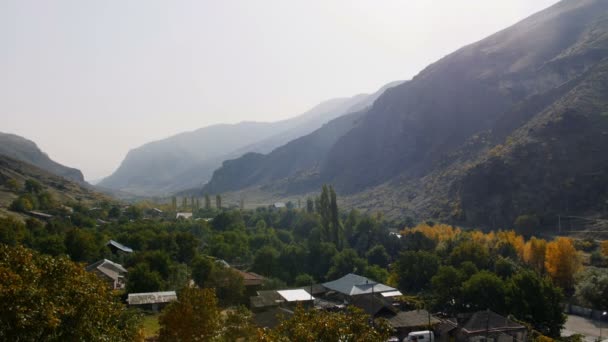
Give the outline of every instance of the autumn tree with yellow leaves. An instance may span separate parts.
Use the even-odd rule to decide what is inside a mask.
[[[546,270],[556,284],[566,290],[571,290],[574,286],[574,275],[582,268],[582,263],[573,243],[572,239],[564,237],[560,237],[547,244],[546,248],[545,265]]]
[[[547,241],[543,239],[539,239],[533,236],[524,246],[523,261],[539,273],[544,273],[545,269],[545,260],[547,245]]]

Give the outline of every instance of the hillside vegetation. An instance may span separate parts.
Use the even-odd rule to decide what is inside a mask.
[[[307,194],[324,183],[333,184],[341,194],[346,194],[344,205],[370,211],[380,210],[393,217],[413,216],[438,218],[451,222],[468,225],[509,226],[521,215],[532,215],[545,225],[554,223],[558,215],[596,215],[606,212],[606,189],[608,117],[606,103],[606,66],[608,55],[608,2],[600,0],[569,1],[565,0],[481,41],[463,48],[432,64],[411,80],[389,89],[347,126],[343,125],[345,118],[339,118],[309,135],[287,144],[267,155],[248,155],[236,160],[225,162],[201,192],[208,193],[239,191],[245,198],[248,192],[266,191],[278,198]],[[323,149],[315,150],[317,144],[323,145]],[[342,130],[330,130],[339,125]]]

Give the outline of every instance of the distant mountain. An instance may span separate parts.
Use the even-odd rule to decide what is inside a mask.
[[[327,127],[342,119],[336,120],[308,136],[285,145],[266,155],[249,155],[224,163],[202,192],[244,191],[256,188],[282,196],[316,191],[322,183],[332,183],[345,198],[344,204],[369,210],[383,210],[393,216],[415,215],[440,218],[460,223],[511,226],[518,215],[537,215],[544,224],[552,222],[558,213],[604,212],[608,206],[608,78],[605,70],[608,59],[608,0],[565,0],[477,43],[465,47],[431,65],[410,81],[386,90],[370,108],[361,112],[347,129],[330,133]],[[320,153],[298,166],[299,156],[313,150],[316,143],[315,135],[330,138]]]
[[[64,166],[50,159],[48,155],[40,150],[35,143],[22,137],[13,134],[1,133],[0,131],[0,155],[7,156],[30,164],[54,174],[78,182],[84,182],[84,178],[82,172],[77,169]]]
[[[128,192],[143,196],[167,195],[181,190],[200,186],[209,180],[214,170],[221,166],[222,161],[238,157],[248,152],[267,153],[279,146],[314,131],[328,121],[357,109],[369,107],[379,95],[379,91],[371,95],[360,94],[349,98],[341,98],[325,101],[303,114],[291,119],[270,123],[248,122],[229,125],[216,125],[181,134],[162,140],[150,143],[130,151],[120,166],[112,175],[101,181],[98,185],[103,188]]]

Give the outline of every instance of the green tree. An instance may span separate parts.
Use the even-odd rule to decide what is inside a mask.
[[[192,269],[192,278],[196,284],[196,285],[200,287],[204,287],[208,280],[212,272],[214,266],[214,262],[208,257],[200,255],[193,259],[191,267]]]
[[[397,276],[399,289],[409,292],[417,292],[427,288],[430,284],[432,278],[438,271],[440,263],[439,257],[429,252],[423,251],[413,252],[415,251],[405,251],[400,254],[396,264],[395,271]]]
[[[256,254],[253,261],[252,270],[255,272],[268,277],[276,276],[279,266],[279,253],[274,247],[267,246],[260,249]]]
[[[213,289],[184,288],[178,292],[178,300],[168,305],[163,311],[159,319],[160,328],[159,335],[159,341],[163,342],[166,341],[170,342],[177,341],[187,342],[202,341],[210,341],[217,337],[221,330],[221,314],[217,304],[217,300]]]
[[[163,281],[161,276],[158,272],[150,270],[148,264],[144,263],[139,263],[127,273],[127,289],[126,289],[128,293],[136,293],[155,292],[160,290],[163,286]]]
[[[222,206],[222,200],[220,195],[218,193],[216,196],[216,208],[219,210],[221,210]]]
[[[457,266],[464,262],[468,261],[472,262],[480,269],[486,269],[489,265],[489,261],[490,257],[488,248],[484,245],[481,244],[474,241],[465,241],[457,246],[452,252],[449,257],[449,261],[453,266]]]
[[[31,193],[36,194],[40,193],[43,189],[43,187],[41,183],[37,181],[32,179],[29,179],[25,181],[25,191]]]
[[[0,299],[4,305],[0,313],[0,341],[132,341],[138,339],[139,319],[123,305],[118,298],[114,296],[106,284],[95,275],[84,271],[83,267],[72,262],[63,256],[58,258],[42,255],[22,247],[10,247],[6,245],[0,245]]]
[[[320,200],[320,204],[319,213],[321,217],[321,236],[322,240],[327,242],[331,242],[331,214],[329,192],[327,185],[323,185]]]
[[[513,276],[507,284],[507,299],[509,312],[519,319],[531,324],[538,330],[545,335],[555,338],[559,338],[561,330],[565,322],[566,315],[564,315],[561,303],[563,296],[561,290],[553,285],[549,280],[542,278],[532,271],[521,271]]]
[[[576,287],[576,297],[588,306],[600,310],[606,310],[608,307],[608,269],[594,268],[589,267],[585,270],[579,277]]]
[[[307,213],[313,213],[314,211],[314,203],[312,199],[311,198],[307,198],[307,204],[306,209]]]
[[[504,281],[495,274],[484,270],[474,275],[462,285],[462,294],[463,304],[472,311],[489,309],[499,313],[506,313],[506,287]]]
[[[450,311],[455,310],[456,301],[460,300],[461,292],[461,286],[463,279],[463,274],[458,270],[452,266],[441,266],[431,280],[432,289],[435,296],[436,301],[442,309]]]
[[[211,210],[211,202],[209,194],[205,194],[205,209],[207,210]]]
[[[373,247],[366,253],[366,257],[369,264],[373,265],[377,265],[382,268],[387,268],[389,263],[389,256],[384,246],[378,244]]]
[[[243,304],[245,300],[244,293],[245,295],[245,289],[243,277],[236,271],[229,267],[225,267],[220,264],[216,264],[211,273],[208,279],[207,286],[211,288],[215,288],[219,301],[222,306],[230,306]]]
[[[26,228],[24,224],[13,217],[9,216],[10,217],[0,217],[0,243],[6,244],[12,246],[19,244],[23,241],[27,233]]]
[[[73,228],[66,233],[64,242],[65,244],[66,252],[73,261],[91,262],[98,257],[98,247],[95,241],[94,235],[88,231],[82,230],[84,229]]]
[[[344,249],[332,258],[332,264],[329,270],[326,279],[336,279],[341,277],[349,273],[364,273],[367,266],[367,264],[365,260],[359,257],[356,251],[352,249]]]
[[[341,250],[343,243],[343,228],[342,224],[340,220],[336,194],[332,186],[329,187],[330,199],[330,206],[329,210],[330,214],[331,230],[331,238],[333,243]]]

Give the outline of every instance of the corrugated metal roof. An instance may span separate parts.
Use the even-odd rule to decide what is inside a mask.
[[[329,282],[323,284],[323,286],[331,290],[350,296],[372,293],[372,292],[377,293],[393,291],[397,290],[391,287],[374,281],[368,278],[350,273],[339,279]]]
[[[116,248],[124,252],[131,253],[134,251],[130,248],[117,242],[113,240],[108,241],[108,245],[114,246]]]
[[[153,304],[166,303],[171,302],[177,300],[177,296],[175,291],[167,291],[163,292],[139,293],[133,293],[128,295],[128,301],[127,299],[129,305],[136,305]]]
[[[395,297],[404,295],[399,291],[397,289],[396,291],[392,291],[386,292],[381,293],[382,296],[386,298],[387,297]]]
[[[283,297],[287,302],[304,301],[314,300],[314,296],[313,298],[310,293],[302,289],[295,289],[291,290],[281,290],[277,291],[281,297]]]

